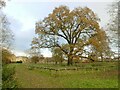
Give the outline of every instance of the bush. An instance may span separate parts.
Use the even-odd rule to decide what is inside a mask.
[[[15,55],[11,53],[12,52],[8,50],[3,48],[2,51],[2,83],[1,87],[2,85],[2,90],[7,90],[7,88],[11,88],[12,90],[16,88],[17,86],[16,81],[13,77],[13,76],[15,73],[15,67],[10,67],[9,65],[11,62],[11,60],[14,56],[15,58]]]
[[[15,72],[14,67],[13,68],[9,68],[6,66],[4,66],[2,72],[2,80],[4,81],[8,79],[8,78],[12,78],[12,76]]]
[[[14,80],[13,76],[15,73],[15,67],[8,67],[8,65],[4,65],[2,71],[2,88],[3,90],[7,88],[12,88],[13,89],[17,88],[17,85],[15,79]]]
[[[5,65],[3,64],[7,64],[11,63],[11,60],[10,60],[12,56],[12,54],[9,50],[5,49],[2,49],[2,64]]]

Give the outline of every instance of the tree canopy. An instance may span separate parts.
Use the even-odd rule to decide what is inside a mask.
[[[118,42],[119,30],[119,21],[120,21],[118,17],[119,17],[120,10],[119,12],[120,3],[119,0],[115,0],[115,2],[114,2],[108,6],[108,12],[110,16],[110,20],[108,24],[108,29],[107,27],[108,31],[109,35],[108,33],[111,43],[111,45],[115,46],[113,47],[118,47],[118,44],[119,40]]]
[[[52,13],[51,13],[41,21],[36,22],[36,28],[35,33],[39,35],[33,39],[32,43],[36,45],[40,48],[48,48],[57,47],[67,56],[68,60],[68,65],[71,65],[73,61],[73,57],[77,55],[77,56],[81,57],[85,51],[85,47],[88,47],[89,45],[89,48],[95,47],[98,52],[102,52],[105,50],[104,45],[105,43],[107,47],[108,46],[106,40],[107,38],[105,33],[103,29],[101,27],[100,29],[99,23],[100,19],[97,16],[90,8],[86,7],[82,8],[83,7],[74,8],[76,9],[71,10],[66,6],[59,6],[54,9]],[[103,49],[102,50],[102,51],[99,50]]]
[[[6,3],[4,0],[0,0],[0,46],[2,46],[4,48],[10,48],[10,47],[12,44],[13,38],[14,36],[12,30],[10,28],[10,23],[6,15],[3,13],[2,8],[5,7]]]

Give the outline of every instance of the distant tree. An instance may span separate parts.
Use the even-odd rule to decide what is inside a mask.
[[[31,59],[31,61],[35,63],[39,62],[39,61],[44,59],[43,55],[41,54],[40,50],[37,45],[36,45],[32,43],[31,46],[31,48],[25,51],[26,55],[27,53]],[[34,41],[34,38],[33,39]]]
[[[39,57],[37,56],[33,56],[32,58],[31,56],[31,61],[32,63],[36,63],[39,62]]]
[[[60,63],[61,65],[64,59],[63,56],[63,53],[60,48],[56,47],[52,49],[52,57],[56,64],[57,64],[58,61]]]
[[[25,53],[31,57],[36,56],[41,58],[43,58],[43,55],[41,54],[40,48],[39,48],[33,44],[33,40],[30,49],[25,50]],[[33,39],[34,40],[34,39]]]
[[[83,54],[84,47],[90,45],[89,39],[92,38],[98,34],[101,30],[101,29],[98,22],[101,20],[97,17],[97,16],[90,8],[86,7],[82,8],[80,7],[73,9],[75,10],[71,10],[66,6],[62,6],[55,8],[52,13],[48,15],[49,16],[43,19],[43,20],[36,23],[36,29],[35,31],[37,35],[38,33],[38,37],[36,37],[33,41],[33,43],[38,45],[40,49],[41,48],[45,48],[58,47],[67,57],[68,61],[68,65],[72,65],[73,61],[73,57],[76,55],[77,55],[81,56],[79,55]],[[96,39],[96,42],[100,42],[98,41]]]
[[[11,61],[12,55],[13,55],[10,51],[6,49],[2,49],[2,64],[4,65],[5,64],[9,64]]]

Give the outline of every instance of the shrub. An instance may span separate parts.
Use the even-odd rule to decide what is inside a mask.
[[[3,65],[6,64],[7,64],[11,63],[11,60],[10,60],[12,56],[12,54],[9,50],[5,49],[2,49],[2,61]]]
[[[15,73],[15,67],[8,67],[8,65],[4,65],[2,71],[2,89],[5,90],[7,89],[5,88],[10,88],[14,89],[17,88],[16,80],[13,78],[13,76]]]
[[[15,73],[15,67],[10,67],[9,65],[11,62],[12,57],[15,56],[15,55],[11,53],[12,52],[7,49],[4,49],[3,47],[2,52],[2,83],[1,87],[2,85],[2,90],[7,90],[7,88],[11,88],[12,90],[16,88],[17,86],[16,81],[13,77],[13,76]]]

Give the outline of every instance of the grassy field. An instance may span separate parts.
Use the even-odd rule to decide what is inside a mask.
[[[118,71],[117,62],[102,62],[104,63],[98,62],[100,63],[82,63],[76,66],[70,66],[70,67],[63,65],[55,65],[37,64],[12,64],[9,66],[15,66],[16,68],[16,72],[15,77],[20,88],[117,88],[118,86]],[[80,67],[84,67],[84,69],[74,70],[65,70],[56,72],[56,71],[45,70],[43,69],[38,69],[34,68],[30,69],[31,66],[44,67],[51,67],[56,69],[65,68],[71,68]],[[94,68],[94,67],[98,69],[88,69],[90,68]]]

